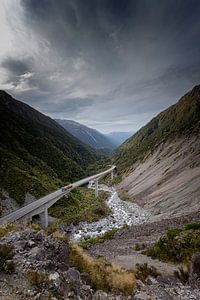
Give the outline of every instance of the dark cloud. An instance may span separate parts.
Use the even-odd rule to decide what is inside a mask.
[[[73,118],[104,131],[115,130],[135,130],[141,126],[158,112],[176,101],[180,96],[194,85],[199,83],[200,73],[200,0],[125,0],[34,0],[21,0],[15,15],[12,9],[8,10],[9,25],[14,33],[14,50],[11,57],[0,57],[1,66],[6,73],[6,83],[11,83],[10,90],[20,98],[53,117],[62,117]],[[12,1],[8,0],[13,7]]]
[[[81,99],[77,98],[71,99],[67,98],[69,99],[64,99],[60,102],[55,103],[50,106],[47,111],[53,115],[57,115],[58,114],[62,116],[63,113],[66,115],[64,116],[70,118],[71,116],[73,117],[84,108],[89,106],[93,103],[93,99]],[[44,103],[43,104],[43,110],[45,110],[48,106],[48,102]]]
[[[12,74],[17,76],[22,75],[28,72],[29,70],[29,64],[27,60],[21,60],[10,57],[7,57],[2,61],[1,66],[4,68],[8,70],[8,72],[12,73]]]

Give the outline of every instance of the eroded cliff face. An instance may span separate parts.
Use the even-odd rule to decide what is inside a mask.
[[[200,210],[200,135],[197,130],[185,137],[171,139],[161,144],[149,155],[145,158],[143,162],[138,162],[132,166],[132,172],[126,177],[122,181],[118,186],[118,189],[122,189],[126,191],[131,201],[135,202],[147,209],[154,215],[162,216],[167,216],[177,214],[182,214],[188,212]]]

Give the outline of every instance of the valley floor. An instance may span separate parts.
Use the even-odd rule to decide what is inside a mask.
[[[101,188],[110,192],[110,196],[107,200],[107,205],[111,208],[112,212],[110,216],[93,223],[84,222],[79,224],[72,229],[71,236],[72,240],[77,242],[85,238],[98,236],[117,226],[118,230],[111,239],[107,240],[102,243],[98,243],[88,247],[87,251],[92,257],[97,258],[101,256],[105,258],[110,262],[125,269],[136,270],[138,264],[141,265],[147,264],[149,267],[153,266],[159,273],[158,279],[150,276],[150,283],[144,284],[139,280],[139,285],[136,295],[131,299],[142,300],[150,299],[153,300],[157,299],[162,300],[178,299],[182,300],[193,299],[200,300],[200,291],[188,285],[184,285],[175,277],[174,272],[177,272],[181,266],[177,264],[162,262],[143,254],[142,251],[136,251],[137,245],[144,245],[146,247],[156,242],[163,233],[171,227],[181,228],[186,224],[200,221],[200,211],[185,213],[184,215],[167,217],[161,216],[160,219],[156,216],[151,215],[145,210],[135,203],[122,201],[115,190],[102,185]],[[127,226],[122,225],[127,224]]]
[[[152,279],[149,285],[143,285],[141,288],[141,295],[133,299],[149,299],[153,300],[156,299],[163,300],[178,299],[182,300],[191,299],[200,299],[200,291],[194,289],[189,286],[182,285],[174,276],[174,272],[179,269],[180,265],[161,262],[144,255],[139,251],[135,251],[135,245],[144,243],[147,246],[157,241],[160,236],[168,229],[173,227],[180,228],[189,223],[195,222],[199,222],[200,218],[200,211],[192,213],[190,213],[183,216],[156,221],[133,226],[127,229],[122,228],[114,235],[112,239],[108,240],[101,244],[92,245],[88,250],[89,254],[94,257],[102,256],[106,258],[108,261],[126,269],[135,269],[136,265],[145,263],[156,268],[162,276],[158,280]],[[152,298],[146,298],[149,294]]]

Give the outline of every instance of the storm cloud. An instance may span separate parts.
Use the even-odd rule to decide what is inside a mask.
[[[95,128],[104,132],[125,130],[134,131],[141,127],[157,113],[175,102],[189,89],[199,83],[200,75],[200,1],[192,0],[98,0],[2,0],[0,4],[1,8],[0,18],[1,22],[2,49],[0,51],[0,80],[1,88],[5,89],[13,95],[52,117],[73,119]]]

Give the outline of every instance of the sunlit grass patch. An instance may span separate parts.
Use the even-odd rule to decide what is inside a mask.
[[[0,238],[1,238],[6,235],[10,232],[14,230],[15,230],[16,226],[16,224],[10,223],[3,225],[0,226]]]

